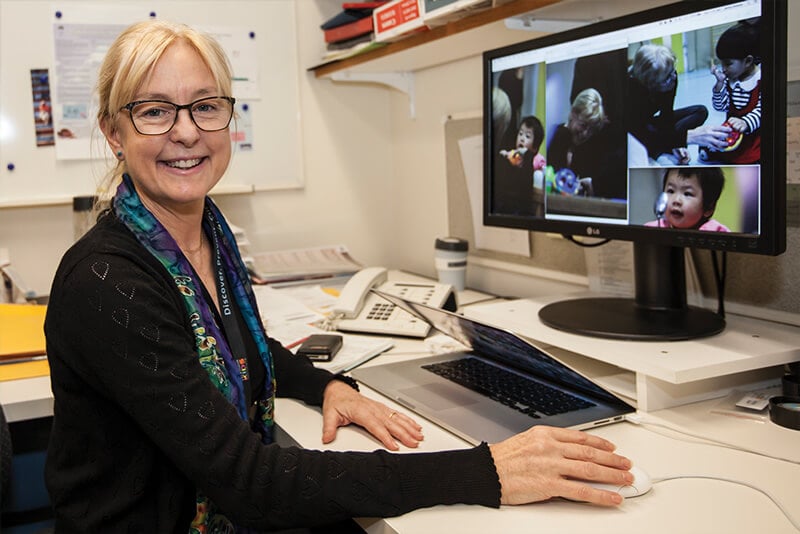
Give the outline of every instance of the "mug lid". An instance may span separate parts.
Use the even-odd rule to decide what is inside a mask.
[[[468,241],[455,237],[444,237],[442,238],[437,238],[435,241],[435,248],[439,250],[464,251],[468,251]]]

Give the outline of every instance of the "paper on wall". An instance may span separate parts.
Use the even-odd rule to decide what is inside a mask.
[[[475,241],[475,248],[508,253],[530,257],[529,231],[486,226],[482,223],[483,217],[483,199],[482,195],[483,185],[483,136],[471,136],[459,140],[459,147],[466,180],[474,229]]]

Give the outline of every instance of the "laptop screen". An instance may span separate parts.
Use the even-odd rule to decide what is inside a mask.
[[[624,402],[551,356],[512,332],[474,321],[462,316],[447,311],[408,301],[399,297],[379,291],[372,291],[399,307],[424,320],[437,330],[455,339],[478,354],[533,375],[580,390],[588,395],[616,404],[625,404]]]

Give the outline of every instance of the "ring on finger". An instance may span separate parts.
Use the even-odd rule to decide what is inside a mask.
[[[387,420],[391,420],[391,419],[398,414],[396,413],[398,412],[394,411],[390,413],[387,419]]]

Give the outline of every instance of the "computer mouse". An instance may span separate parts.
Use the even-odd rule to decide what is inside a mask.
[[[582,481],[591,486],[600,489],[617,492],[625,498],[630,498],[639,496],[649,492],[652,487],[652,483],[651,479],[647,473],[634,465],[629,471],[634,475],[634,480],[631,485],[626,485],[622,486],[611,484],[587,481]]]

